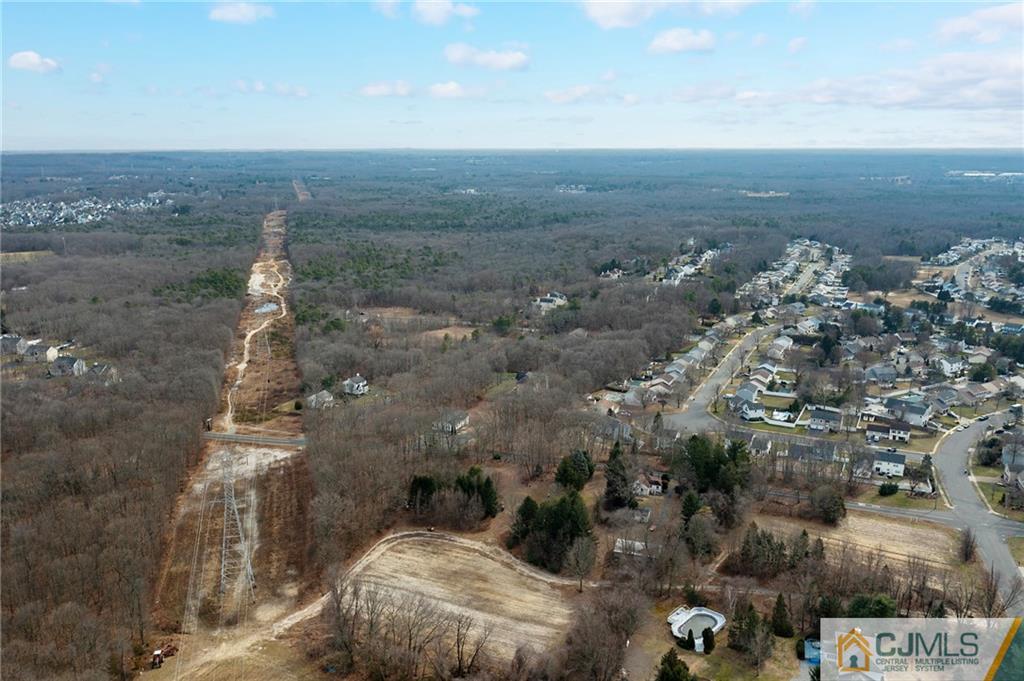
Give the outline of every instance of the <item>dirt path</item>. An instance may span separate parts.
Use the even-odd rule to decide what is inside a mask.
[[[220,431],[235,434],[237,426],[234,421],[234,403],[237,394],[242,385],[251,356],[253,339],[256,335],[265,331],[277,321],[287,318],[289,311],[284,294],[290,282],[290,277],[286,278],[281,272],[279,262],[277,258],[267,261],[255,263],[250,281],[249,296],[257,295],[262,298],[269,297],[275,300],[278,307],[278,314],[265,320],[257,326],[248,330],[244,337],[241,360],[235,365],[235,380],[227,394],[227,408],[220,421]],[[266,275],[269,271],[274,277],[274,281],[266,282]]]
[[[299,595],[308,585],[307,563],[311,538],[310,502],[312,486],[303,451],[295,447],[209,441],[178,500],[154,594],[154,623],[168,634],[181,651],[151,678],[303,678],[304,661],[282,642],[252,647],[259,641],[269,641],[270,624],[299,607]],[[281,210],[265,217],[259,253],[251,269],[248,294],[226,373],[221,412],[215,420],[215,431],[234,435],[242,426],[247,433],[301,435],[301,419],[297,416],[266,418],[279,400],[299,397],[298,373],[293,354],[294,323],[286,296],[292,273],[285,251],[285,213]],[[248,665],[255,676],[237,675]]]

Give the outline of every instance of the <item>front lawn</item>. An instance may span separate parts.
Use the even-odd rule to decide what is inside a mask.
[[[985,498],[996,512],[1003,514],[1009,518],[1020,522],[1024,522],[1024,510],[1009,509],[1005,508],[1001,505],[1001,500],[1005,491],[1003,486],[988,482],[976,482]]]
[[[677,651],[693,673],[697,674],[701,679],[710,679],[714,681],[754,681],[790,681],[798,676],[799,662],[794,651],[794,639],[776,638],[775,646],[772,656],[763,664],[759,675],[742,654],[727,647],[727,634],[724,628],[716,637],[716,646],[714,651],[708,655],[685,651],[677,647]]]
[[[932,510],[937,508],[942,502],[940,498],[931,499],[909,496],[906,491],[900,490],[895,494],[887,496],[880,496],[878,486],[870,485],[852,499],[858,502],[886,507],[923,510]]]
[[[1011,552],[1018,564],[1019,565],[1024,566],[1024,536],[1009,537],[1007,542]]]

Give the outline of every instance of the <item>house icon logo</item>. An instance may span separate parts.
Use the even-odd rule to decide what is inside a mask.
[[[871,649],[867,640],[861,633],[860,628],[855,628],[846,633],[837,635],[838,651],[838,672],[870,672]]]

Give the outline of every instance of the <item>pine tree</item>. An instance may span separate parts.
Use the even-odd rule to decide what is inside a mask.
[[[699,497],[692,491],[688,491],[682,502],[682,516],[685,524],[688,524],[690,520],[702,507],[702,503]]]
[[[479,489],[479,494],[484,511],[485,517],[492,518],[498,514],[500,505],[497,491],[492,479],[489,475],[483,482]]]
[[[687,650],[695,650],[695,638],[692,629],[689,629],[687,634],[686,641],[686,645],[683,647]]]
[[[783,595],[779,592],[775,605],[772,616],[771,624],[773,633],[777,636],[789,638],[794,635],[793,627],[791,623],[788,609]]]
[[[660,411],[655,414],[653,419],[652,428],[653,432],[658,433],[663,429],[663,417]]]
[[[701,637],[702,635],[703,650],[704,654],[709,654],[715,649],[715,637],[713,629],[710,627],[706,627],[702,632]]]
[[[661,659],[655,681],[694,681],[696,677],[692,676],[689,672],[687,664],[677,656],[678,655],[674,649],[669,649]]]
[[[509,548],[513,548],[524,540],[529,534],[533,523],[538,513],[538,504],[528,495],[521,503],[516,512],[508,541]]]
[[[617,441],[612,449],[606,469],[606,487],[604,495],[604,505],[608,510],[612,510],[635,505],[635,499],[632,488],[632,484],[620,445]]]

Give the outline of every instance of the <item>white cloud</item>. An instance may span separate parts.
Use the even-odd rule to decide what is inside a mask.
[[[449,81],[442,83],[437,83],[430,86],[428,91],[431,97],[438,99],[457,99],[467,97],[467,91],[462,85],[455,81]]]
[[[47,73],[60,70],[60,65],[55,59],[44,57],[37,52],[33,51],[21,51],[12,54],[7,61],[10,68],[40,73]]]
[[[795,54],[801,51],[806,47],[808,40],[806,37],[798,37],[789,41],[787,48],[790,54]]]
[[[881,73],[841,79],[818,79],[800,93],[802,99],[813,103],[912,109],[997,109],[1017,111],[1024,96],[1022,56],[1016,52],[997,53],[955,52],[941,54],[921,61],[914,68],[889,70]]]
[[[103,74],[97,71],[94,71],[89,74],[88,78],[91,83],[99,85],[104,83],[105,79]]]
[[[816,5],[816,0],[798,0],[789,5],[789,12],[800,17],[807,18],[814,12]]]
[[[612,82],[616,80],[618,76],[617,72],[614,70],[607,70],[601,75],[601,80],[607,82]]]
[[[454,17],[469,19],[479,15],[478,7],[460,3],[454,3],[450,0],[415,0],[412,9],[413,16],[422,23],[435,26],[440,26],[445,24]]]
[[[561,90],[550,90],[545,93],[545,98],[549,101],[556,104],[571,104],[596,97],[602,94],[598,89],[592,85],[577,85]]]
[[[651,53],[658,54],[686,52],[707,52],[713,50],[715,45],[715,39],[713,34],[705,29],[696,32],[688,28],[674,28],[658,33],[647,48]]]
[[[250,90],[248,81],[241,79],[237,79],[233,85],[234,89],[239,92],[244,93],[248,93]]]
[[[661,2],[627,1],[584,0],[582,4],[587,17],[603,29],[624,28],[636,26],[646,21],[660,10],[665,8],[668,3]]]
[[[624,105],[629,106],[633,106],[640,103],[640,96],[636,94],[632,93],[629,93],[622,95],[621,100]]]
[[[269,5],[260,3],[240,2],[222,2],[215,5],[208,14],[210,20],[228,23],[249,24],[267,18],[274,17],[274,9]]]
[[[945,40],[968,39],[976,43],[987,44],[998,42],[1007,34],[1019,34],[1024,22],[1024,3],[1010,3],[982,8],[967,15],[953,18],[942,22],[939,27],[939,36]]]
[[[760,0],[710,0],[699,3],[699,8],[702,13],[706,15],[717,15],[736,16],[752,5],[759,4]]]
[[[757,4],[763,0],[706,0],[692,3],[687,0],[583,0],[581,4],[588,19],[603,29],[628,28],[642,24],[658,13],[668,9],[690,5],[702,14],[710,16],[714,15],[735,16],[750,6]]]
[[[382,81],[367,84],[360,89],[360,94],[365,97],[405,97],[412,94],[412,88],[410,84],[402,79],[395,81]]]
[[[399,0],[373,0],[372,5],[373,9],[384,16],[392,19],[398,17],[400,4]]]
[[[274,93],[280,96],[303,99],[309,97],[309,92],[304,86],[294,85],[279,82],[274,84]]]
[[[753,36],[751,41],[751,45],[756,48],[765,46],[768,42],[768,34],[761,32],[763,33],[758,33]]]
[[[495,70],[523,70],[529,63],[529,57],[525,52],[518,50],[497,51],[493,50],[482,50],[464,43],[453,43],[445,47],[444,54],[448,62],[457,65],[470,65]]]

